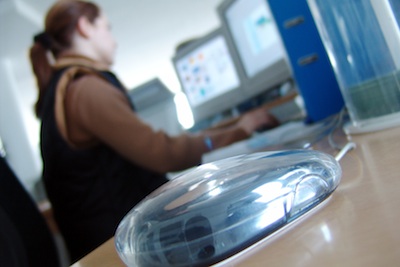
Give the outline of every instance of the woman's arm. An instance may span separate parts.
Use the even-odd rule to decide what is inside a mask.
[[[260,110],[247,113],[234,123],[222,128],[209,130],[198,134],[184,134],[174,137],[169,136],[161,131],[155,131],[147,124],[142,121],[131,109],[127,97],[109,83],[94,75],[86,75],[71,83],[65,98],[65,106],[68,141],[80,149],[96,145],[100,142],[104,143],[132,162],[149,169],[162,173],[181,170],[200,164],[202,154],[209,151],[249,137],[254,130],[261,126],[272,122],[269,114]]]

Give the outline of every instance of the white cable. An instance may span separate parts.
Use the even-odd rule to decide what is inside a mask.
[[[353,142],[348,142],[339,152],[335,157],[335,159],[339,162],[347,153],[348,152],[356,147],[356,144]]]

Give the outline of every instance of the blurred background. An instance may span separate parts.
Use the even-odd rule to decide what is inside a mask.
[[[220,23],[218,17],[216,8],[223,0],[121,0],[117,1],[93,0],[104,9],[111,23],[113,33],[118,45],[115,63],[113,69],[128,89],[134,88],[156,77],[171,91],[175,93],[181,90],[180,85],[171,61],[177,45],[185,40],[201,36],[218,27]],[[29,191],[33,191],[41,175],[42,167],[39,144],[39,122],[34,115],[33,108],[36,98],[36,84],[31,69],[28,56],[28,51],[32,43],[33,36],[43,30],[44,15],[55,0],[0,0],[0,136],[2,140],[2,146],[7,154],[7,160],[13,169]]]

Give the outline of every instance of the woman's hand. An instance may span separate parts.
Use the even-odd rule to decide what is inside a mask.
[[[279,125],[279,121],[264,108],[258,108],[243,114],[240,118],[237,123],[237,126],[245,130],[247,134],[251,135],[254,131],[273,128]]]

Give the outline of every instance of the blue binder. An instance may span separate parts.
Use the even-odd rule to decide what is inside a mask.
[[[270,8],[275,20],[288,56],[295,81],[296,80],[300,95],[303,97],[307,116],[306,121],[310,123],[316,122],[328,117],[339,112],[344,106],[344,101],[332,67],[310,11],[306,0],[267,0]]]

